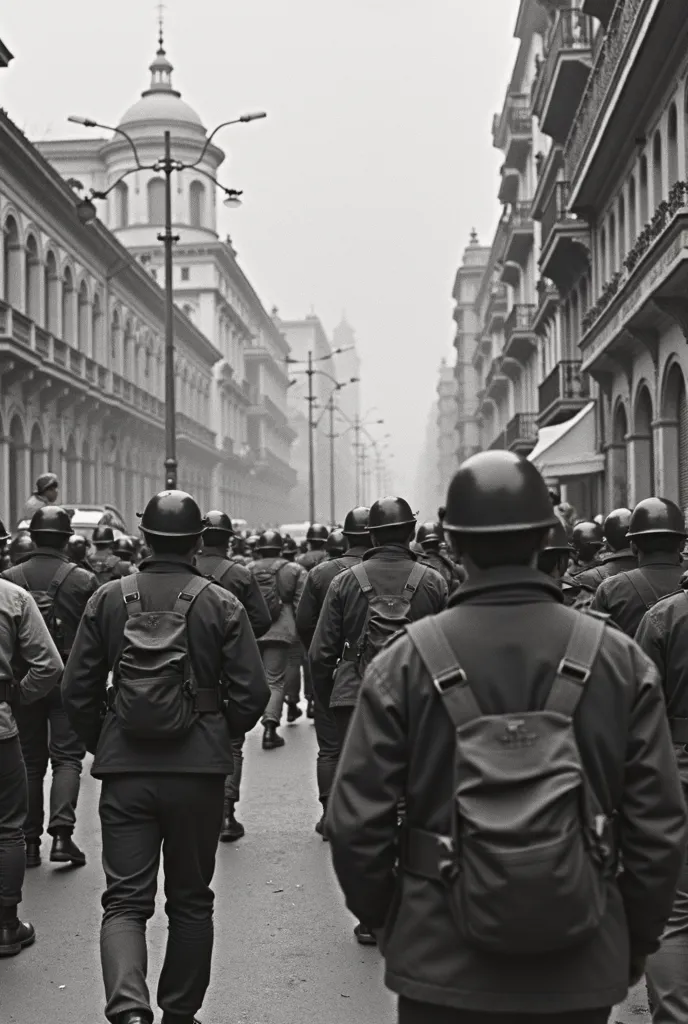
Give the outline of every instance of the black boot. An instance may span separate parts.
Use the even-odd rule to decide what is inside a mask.
[[[321,817],[315,826],[315,830],[322,838],[324,842],[329,842],[329,840],[325,830],[325,812],[324,810]]]
[[[308,698],[306,716],[309,720],[313,720],[315,716],[314,711],[314,699],[312,698]]]
[[[289,702],[287,710],[287,723],[292,724],[298,720],[303,714],[303,712],[297,703],[293,702]]]
[[[153,1014],[145,1011],[136,1010],[125,1011],[118,1015],[117,1020],[117,1024],[153,1024]]]
[[[262,744],[262,748],[265,750],[276,749],[285,745],[285,740],[277,732],[277,723],[269,722],[264,725],[264,732]]]
[[[86,856],[78,847],[74,842],[70,833],[61,830],[54,835],[50,857],[50,862],[63,863],[71,863],[75,866],[84,866],[86,863]]]
[[[378,941],[370,928],[360,922],[354,929],[354,934],[359,944],[370,946],[376,946]]]
[[[245,835],[245,831],[244,826],[235,818],[235,802],[229,799],[225,799],[222,829],[220,835],[220,842],[233,842],[241,838]]]
[[[40,848],[41,844],[40,839],[26,839],[26,867],[31,868],[40,866],[41,862]]]
[[[21,922],[17,915],[17,905],[9,907],[0,907],[0,957],[7,957],[14,956],[20,953],[22,949],[33,944],[36,937],[34,927],[29,923]]]

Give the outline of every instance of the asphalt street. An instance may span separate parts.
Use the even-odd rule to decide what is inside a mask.
[[[208,1024],[394,1024],[394,1000],[384,987],[379,952],[356,945],[352,935],[353,921],[344,906],[335,881],[326,844],[312,830],[318,814],[314,775],[316,745],[313,727],[304,717],[296,725],[282,729],[288,741],[284,749],[263,753],[258,729],[247,738],[244,792],[237,814],[248,830],[245,839],[219,848],[214,885],[216,896],[216,937],[212,979],[200,1020]],[[97,808],[99,784],[85,773],[76,838],[90,858],[85,868],[75,869],[44,865],[27,873],[22,916],[33,921],[39,934],[36,945],[15,958],[0,962],[0,1023],[5,1024],[94,1024],[104,1021],[98,940],[102,879]],[[153,997],[166,937],[166,922],[161,907],[149,927],[149,978]],[[647,1024],[649,1017],[642,985],[610,1018],[623,1024]]]

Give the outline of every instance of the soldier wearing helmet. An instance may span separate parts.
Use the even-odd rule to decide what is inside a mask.
[[[76,822],[76,811],[85,747],[70,725],[62,706],[59,687],[40,700],[17,708],[16,715],[28,781],[28,810],[24,825],[27,867],[37,867],[41,862],[40,846],[44,827],[44,782],[49,762],[52,769],[50,809],[47,831],[52,838],[50,861],[83,866],[87,859],[72,838]],[[98,586],[93,574],[73,564],[67,553],[67,544],[73,533],[68,512],[56,505],[45,505],[34,513],[28,531],[35,550],[19,564],[2,573],[2,577],[23,588],[34,596],[62,659],[66,663],[88,601]]]
[[[687,536],[683,512],[673,501],[659,497],[652,497],[640,501],[634,509],[629,522],[627,537],[638,558],[638,567],[622,571],[602,582],[596,592],[592,607],[609,615],[616,625],[630,636],[634,636],[644,614],[656,601],[677,590],[684,571],[680,556]]]
[[[299,548],[295,540],[289,536],[286,536],[283,541],[282,556],[287,562],[294,563],[299,552]]]
[[[9,556],[11,565],[16,566],[31,556],[36,550],[35,544],[28,533],[20,533],[10,542],[9,549]]]
[[[83,534],[75,533],[68,539],[67,548],[67,553],[71,561],[81,568],[87,570],[93,574],[93,570],[88,559],[89,547],[88,542]]]
[[[206,579],[193,564],[205,523],[195,499],[183,491],[167,490],[150,499],[141,518],[141,530],[152,553],[136,575],[104,584],[90,600],[62,684],[65,710],[94,757],[92,775],[102,780],[99,809],[107,887],[102,900],[101,946],[108,1018],[117,1022],[136,1008],[141,1021],[154,1019],[146,982],[146,950],[143,921],[154,913],[158,868],[163,847],[169,939],[157,997],[170,1020],[191,1021],[202,1003],[210,976],[213,936],[213,894],[210,888],[223,814],[224,778],[233,772],[232,740],[255,727],[269,696],[258,648],[244,608],[230,592]],[[158,657],[156,685],[131,695],[140,671],[139,651],[151,659]],[[100,715],[111,670],[115,689],[104,721]],[[183,718],[171,720],[166,709],[172,699],[175,704]],[[167,679],[166,699],[156,699]],[[143,739],[152,732],[159,738]]]
[[[128,561],[124,561],[115,551],[115,535],[112,527],[107,525],[99,525],[93,530],[92,541],[95,551],[90,560],[91,566],[99,585],[130,575],[136,571],[135,567]]]
[[[632,514],[631,509],[621,508],[612,511],[604,520],[602,530],[607,551],[599,556],[598,563],[578,573],[575,577],[576,583],[582,588],[593,593],[604,580],[610,577],[637,567],[638,563],[637,554],[632,550],[628,536]]]
[[[136,562],[136,543],[133,537],[122,535],[115,540],[113,547],[113,553],[122,561],[132,565]]]
[[[19,522],[30,521],[34,513],[47,505],[54,504],[57,502],[59,487],[59,478],[53,473],[49,472],[39,476],[36,482],[34,491],[27,501],[21,513]]]
[[[657,947],[685,858],[687,817],[655,667],[624,634],[607,628],[603,621],[565,607],[557,582],[535,568],[549,532],[557,524],[543,479],[533,464],[511,452],[487,451],[469,458],[457,471],[448,492],[445,527],[453,547],[462,556],[469,580],[453,596],[446,611],[407,626],[407,631],[390,644],[367,669],[328,806],[326,825],[335,867],[348,908],[383,930],[387,985],[398,994],[399,1024],[507,1019],[602,1023],[643,972],[646,953]],[[541,862],[529,855],[527,874],[520,859],[508,856],[521,842],[532,854],[535,823],[543,823],[542,807],[529,788],[536,772],[548,787],[541,728],[565,729],[600,813],[592,828],[610,835],[607,820],[618,808],[632,808],[633,829],[619,831],[620,857],[625,870],[619,883],[609,849],[599,848],[599,860],[583,852],[579,870],[595,870],[607,889],[594,929],[574,950],[566,947],[571,871],[545,875]],[[578,817],[571,791],[548,794],[565,805],[574,823],[572,831],[563,822],[548,831],[553,804],[547,803],[546,826],[538,828],[538,848],[548,857],[556,849],[571,857],[573,849],[590,850],[588,827]],[[400,836],[396,810],[405,800],[406,819]],[[582,898],[580,920],[589,920],[590,900]],[[565,773],[570,764],[562,749],[556,756]],[[604,954],[604,985],[599,984],[600,949]],[[542,887],[553,886],[551,898],[538,900]],[[542,967],[547,964],[547,991],[543,1000]],[[532,885],[533,898],[524,903],[524,884]],[[533,916],[540,913],[540,931],[533,931]]]
[[[444,578],[450,594],[466,580],[465,570],[448,556],[442,553],[441,549],[444,539],[442,523],[427,522],[419,526],[416,537],[416,541],[421,550],[420,560],[438,571]]]
[[[326,526],[318,523],[314,523],[309,526],[306,538],[307,550],[297,560],[303,567],[306,571],[310,571],[313,567],[323,561],[327,558],[327,552],[325,548],[330,532]]]

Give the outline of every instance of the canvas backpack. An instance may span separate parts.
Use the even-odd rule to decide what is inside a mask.
[[[276,559],[271,566],[267,567],[264,561],[257,561],[251,564],[251,571],[258,585],[270,613],[273,624],[278,621],[283,610],[284,604],[279,587],[279,574],[283,567],[289,564],[284,560]]]
[[[66,640],[63,621],[56,613],[55,602],[59,589],[69,575],[77,566],[72,563],[61,563],[54,575],[47,589],[42,591],[32,589],[21,566],[17,567],[17,582],[20,587],[31,593],[41,613],[47,627],[63,660],[69,656],[69,650]]]
[[[362,563],[353,566],[351,570],[368,602],[368,607],[364,626],[353,652],[353,660],[361,677],[372,660],[392,638],[412,622],[411,609],[411,601],[426,572],[426,566],[416,561],[401,593],[391,594],[381,594],[375,590]]]
[[[193,675],[188,646],[188,615],[195,600],[211,582],[201,577],[192,577],[176,599],[171,610],[145,611],[139,589],[145,573],[122,578],[120,584],[127,615],[121,646],[113,670],[112,680],[114,691],[112,706],[122,732],[132,738],[143,740],[174,740],[183,737],[197,720],[199,714],[222,710],[217,683],[211,688],[200,688]]]
[[[408,828],[406,836],[406,870],[444,884],[455,925],[466,944],[494,954],[537,955],[575,947],[590,938],[598,929],[605,912],[608,878],[616,873],[609,824],[588,781],[576,740],[572,721],[604,637],[604,622],[595,616],[579,614],[543,710],[491,715],[483,714],[470,683],[436,619],[426,618],[408,628],[408,635],[424,663],[455,732],[454,783],[450,837]]]

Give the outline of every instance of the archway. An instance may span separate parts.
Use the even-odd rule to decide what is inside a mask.
[[[85,354],[89,354],[90,305],[88,291],[86,284],[83,280],[78,293],[77,328],[77,347],[79,351]]]
[[[104,365],[106,361],[103,340],[103,318],[100,297],[97,292],[94,296],[91,312],[92,359]]]
[[[69,267],[66,267],[63,273],[62,280],[62,340],[68,344],[73,345],[75,337],[74,294],[74,286],[72,273]]]
[[[25,290],[24,309],[27,316],[35,322],[40,322],[40,303],[41,267],[36,239],[33,235],[29,235],[26,241],[25,254],[24,288]]]
[[[91,448],[87,440],[84,440],[82,447],[82,491],[81,500],[85,503],[92,503],[95,501],[94,488],[94,467],[91,452]]]
[[[9,502],[11,522],[15,524],[19,522],[19,517],[24,503],[28,497],[28,476],[26,458],[26,444],[24,428],[19,416],[15,415],[10,423],[9,444]]]
[[[76,446],[74,437],[71,433],[67,441],[66,452],[67,467],[66,496],[66,500],[70,502],[75,502],[80,501],[78,471],[78,462]]]
[[[148,222],[150,225],[161,226],[165,223],[165,183],[163,179],[158,177],[150,179],[147,186],[148,208]]]
[[[45,472],[46,452],[44,447],[44,443],[42,431],[38,423],[35,423],[32,429],[30,441],[31,477],[32,485],[40,475]]]
[[[675,361],[670,367],[665,380],[661,405],[661,439],[664,473],[662,483],[662,495],[678,502],[684,510],[688,510],[688,403],[684,375],[680,365]]]
[[[22,278],[22,255],[17,222],[13,216],[8,216],[5,222],[3,232],[3,298],[11,306],[17,309],[21,308],[23,299]]]
[[[652,434],[652,424],[653,414],[651,397],[647,385],[643,384],[638,390],[635,402],[633,439],[634,457],[634,482],[635,488],[634,501],[637,502],[654,494],[654,448]]]
[[[54,334],[58,332],[59,285],[59,278],[56,258],[53,252],[49,251],[45,260],[43,298],[44,302],[43,321],[44,328]]]
[[[194,227],[203,227],[205,222],[205,202],[206,190],[203,183],[196,180],[191,183],[190,188],[190,224]]]

